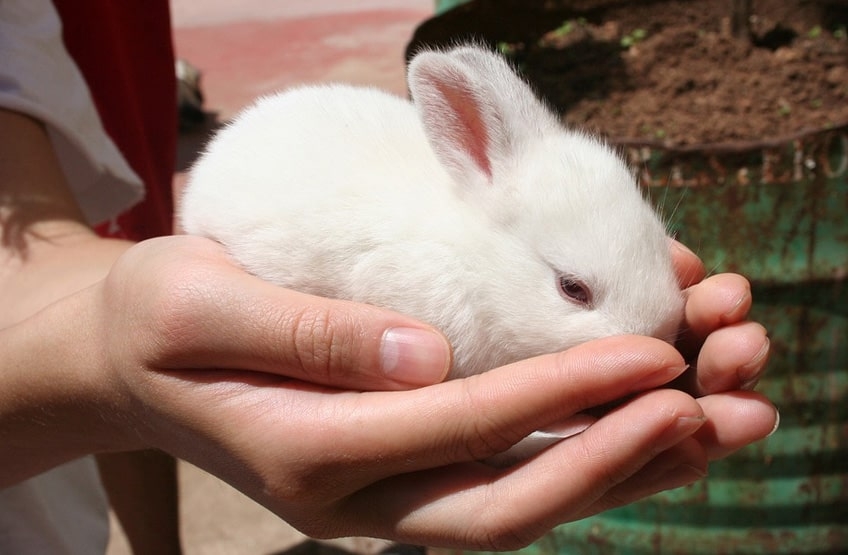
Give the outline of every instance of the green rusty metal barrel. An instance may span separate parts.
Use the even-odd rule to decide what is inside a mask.
[[[468,2],[468,0],[436,0],[435,5],[435,13],[440,14],[450,10],[460,5]]]
[[[755,301],[751,317],[767,326],[773,349],[767,373],[758,388],[779,406],[782,426],[773,436],[711,465],[709,478],[689,487],[663,493],[637,503],[555,529],[521,553],[546,555],[751,554],[805,554],[848,553],[848,272],[848,126],[848,122],[759,143],[669,148],[660,143],[616,140],[640,174],[640,179],[678,237],[701,256],[710,272],[737,272],[751,279]],[[465,19],[448,17],[450,9],[468,1],[437,1],[436,10],[444,15],[421,26],[412,42],[448,43],[479,19],[477,11],[466,9]],[[503,28],[476,30],[491,40],[503,40],[509,29]]]
[[[803,554],[848,553],[848,284],[845,279],[848,268],[848,125],[765,144],[672,151],[655,145],[625,146],[655,201],[683,242],[697,250],[711,270],[738,272],[751,278],[755,300],[752,317],[767,325],[774,351],[766,375],[758,388],[778,404],[781,414],[781,428],[771,437],[711,465],[709,478],[688,487],[663,493],[637,503],[558,528],[521,553],[540,554]]]

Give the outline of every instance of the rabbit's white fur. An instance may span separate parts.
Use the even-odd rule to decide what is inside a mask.
[[[500,56],[474,46],[421,53],[409,65],[409,87],[414,103],[377,90],[340,85],[302,87],[258,100],[217,135],[191,172],[182,203],[181,223],[187,232],[217,239],[250,272],[280,285],[315,294],[376,304],[414,316],[442,329],[455,347],[451,377],[467,376],[530,356],[564,349],[595,338],[619,334],[645,334],[673,340],[682,315],[683,299],[672,267],[664,228],[643,198],[628,168],[610,148],[592,136],[565,129]],[[576,302],[561,294],[559,276],[571,275],[591,291],[591,303]]]

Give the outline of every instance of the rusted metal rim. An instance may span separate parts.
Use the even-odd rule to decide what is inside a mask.
[[[676,145],[665,141],[628,137],[608,137],[609,142],[617,146],[633,148],[648,148],[660,150],[673,154],[692,154],[696,153],[711,154],[734,154],[759,150],[779,148],[789,143],[805,139],[819,134],[831,132],[842,133],[848,132],[848,120],[835,124],[818,128],[805,128],[793,133],[760,140],[697,144]]]

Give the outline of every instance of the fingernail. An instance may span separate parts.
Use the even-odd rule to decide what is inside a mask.
[[[657,388],[666,384],[674,380],[679,377],[691,367],[687,364],[680,366],[673,366],[662,369],[645,377],[644,379],[638,380],[634,386],[634,391],[643,391]]]
[[[746,364],[741,367],[737,370],[737,375],[741,383],[740,389],[747,390],[753,390],[759,381],[761,372],[767,358],[770,352],[770,340],[766,336],[764,342],[760,351]]]
[[[440,382],[444,379],[450,369],[450,346],[440,334],[425,329],[405,328],[391,328],[384,333],[381,346],[381,360],[383,373],[388,377],[398,382],[410,385],[428,385]]]
[[[739,297],[730,309],[720,317],[723,322],[728,321],[730,322],[735,321],[744,316],[748,309],[751,301],[751,291],[747,289],[746,293]],[[739,314],[741,310],[742,314]]]
[[[766,437],[770,437],[775,434],[778,430],[780,423],[780,414],[779,410],[775,410],[776,414],[776,418],[775,423],[773,428]]]
[[[672,248],[676,249],[682,253],[694,256],[698,256],[694,252],[685,245],[673,238],[669,237],[669,240],[671,244]]]

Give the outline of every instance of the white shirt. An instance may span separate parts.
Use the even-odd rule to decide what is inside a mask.
[[[65,175],[89,223],[96,224],[114,217],[140,200],[144,194],[142,182],[129,166],[103,128],[87,86],[79,70],[68,54],[61,39],[61,23],[53,5],[47,0],[0,0],[0,106],[28,114],[44,122]],[[108,504],[93,457],[87,457],[61,466],[34,478],[0,491],[0,554],[21,555],[90,555],[105,552],[109,535]]]
[[[61,22],[50,0],[1,0],[0,5],[0,106],[28,114],[45,123],[67,180],[90,223],[96,224],[115,216],[143,198],[144,190],[142,182],[129,166],[105,131],[97,113],[89,90],[78,68],[68,54],[61,39]]]

